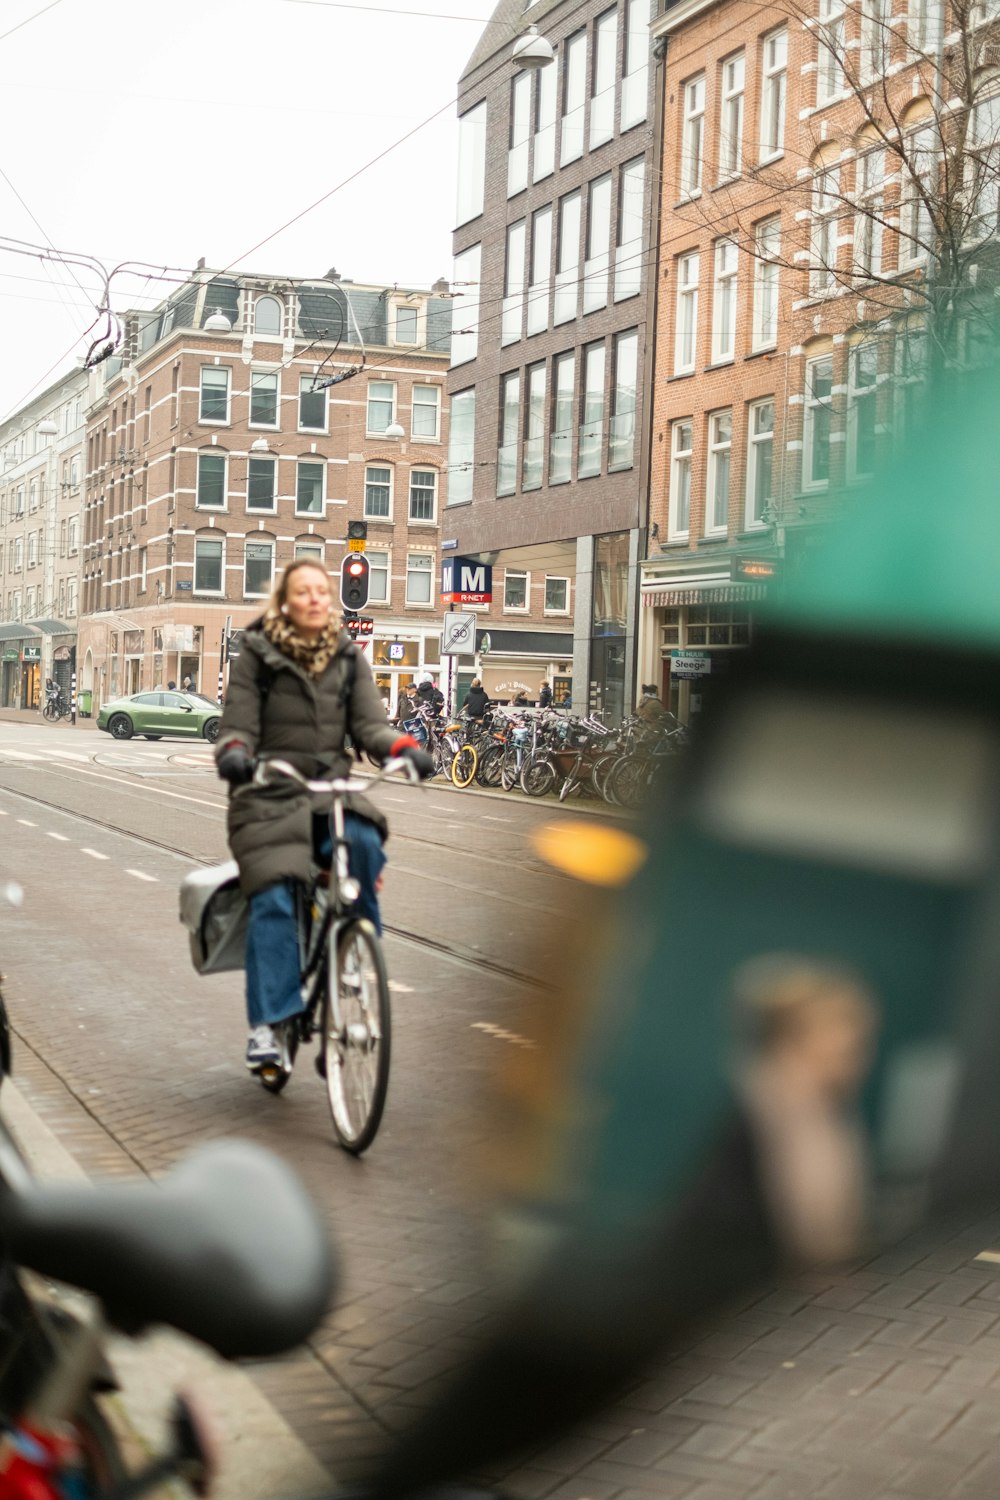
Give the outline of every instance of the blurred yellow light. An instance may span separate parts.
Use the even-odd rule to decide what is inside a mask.
[[[544,825],[533,834],[534,848],[546,862],[575,878],[598,886],[615,887],[626,884],[646,860],[649,849],[640,839],[626,832],[580,820]]]

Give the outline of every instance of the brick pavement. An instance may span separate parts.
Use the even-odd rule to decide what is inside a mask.
[[[178,951],[167,855],[157,855],[165,885],[141,889],[142,908],[124,908],[116,886],[77,887],[59,897],[67,855],[38,841],[26,879],[24,951],[18,952],[20,918],[5,938],[4,963],[12,972],[16,1023],[23,1039],[17,1050],[17,1074],[31,1102],[90,1172],[159,1171],[197,1140],[229,1131],[249,1135],[288,1155],[322,1199],[344,1258],[341,1299],[308,1350],[252,1368],[258,1386],[340,1480],[361,1476],[389,1430],[433,1397],[440,1377],[463,1356],[490,1307],[478,1202],[468,1176],[488,1126],[481,1105],[497,1043],[472,1027],[484,1014],[484,992],[446,961],[390,946],[390,967],[408,986],[400,996],[393,1092],[383,1134],[369,1160],[353,1163],[332,1147],[322,1099],[308,1072],[279,1100],[265,1099],[241,1073],[238,976],[193,982]],[[970,1226],[908,1242],[845,1275],[816,1277],[757,1296],[694,1331],[605,1412],[497,1476],[522,1500],[738,1500],[849,1500],[992,1497],[1000,1480],[1000,1268],[974,1257],[1000,1240],[1000,1214]],[[513,1023],[518,992],[490,980],[490,1019]],[[51,907],[33,917],[46,891]],[[24,846],[41,832],[23,831]]]

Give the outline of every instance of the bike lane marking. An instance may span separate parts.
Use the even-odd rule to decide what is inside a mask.
[[[98,860],[104,861],[110,859],[109,855],[95,850],[89,847],[82,846],[80,851]]]
[[[47,831],[47,836],[55,840],[63,842],[70,842],[69,837],[60,833],[52,831]]]
[[[124,873],[142,881],[158,883],[158,877],[153,876],[138,870],[130,868],[126,868]]]

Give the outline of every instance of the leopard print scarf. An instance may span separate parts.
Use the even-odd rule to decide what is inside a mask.
[[[314,640],[308,640],[299,635],[292,623],[279,612],[268,612],[263,621],[263,633],[278,650],[302,667],[312,676],[317,677],[321,675],[339,648],[340,628],[332,618]]]

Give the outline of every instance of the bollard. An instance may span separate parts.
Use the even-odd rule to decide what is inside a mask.
[[[74,667],[71,677],[71,723],[75,725],[77,721],[77,675]]]

